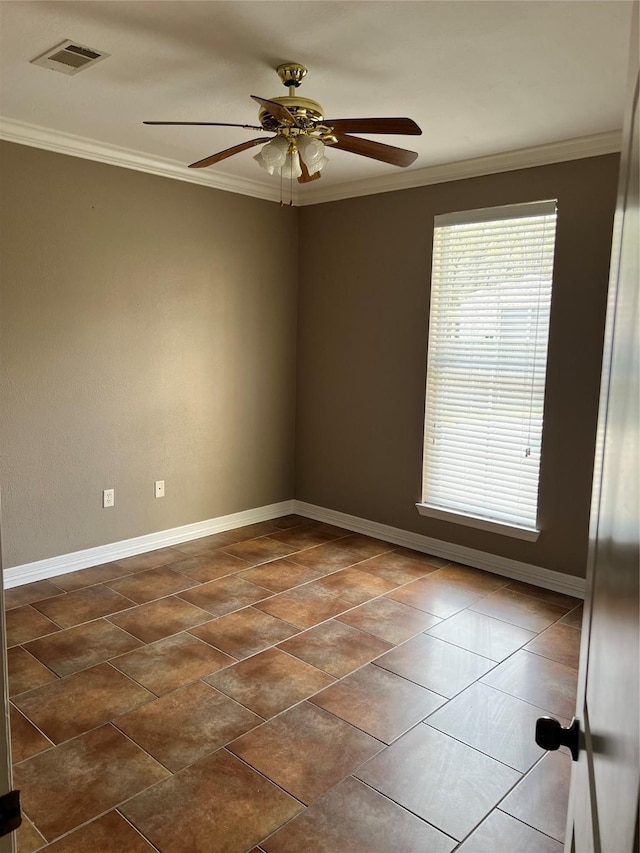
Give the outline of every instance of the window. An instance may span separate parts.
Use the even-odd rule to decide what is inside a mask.
[[[556,201],[549,201],[441,215],[435,218],[425,414],[422,502],[417,507],[422,514],[532,540],[538,538],[537,514],[547,348],[556,224]]]

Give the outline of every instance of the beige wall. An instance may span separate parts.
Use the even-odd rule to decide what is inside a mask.
[[[302,500],[447,541],[570,574],[584,575],[605,303],[618,164],[618,156],[608,156],[302,208],[300,220],[300,289],[299,296],[296,497]],[[541,536],[535,544],[419,516],[414,506],[420,497],[432,227],[434,214],[550,198],[559,199],[556,260],[550,336],[543,462],[540,487]]]
[[[2,177],[0,344],[1,408],[0,423],[4,559],[5,567],[119,540],[291,498],[293,486],[297,260],[297,211],[281,210],[272,203],[3,142],[1,167]],[[115,508],[101,509],[102,489],[115,486]],[[154,500],[153,481],[166,480],[166,498]]]
[[[618,158],[609,156],[291,210],[266,202],[3,142],[0,307],[0,432],[5,566],[11,566],[296,497],[325,507],[578,576],[584,572],[603,320]],[[558,245],[552,314],[541,495],[542,536],[535,545],[419,516],[413,504],[419,499],[432,227],[435,213],[554,197],[559,199]],[[101,509],[102,488],[116,488],[116,507]],[[166,480],[166,498],[153,499],[153,480]]]

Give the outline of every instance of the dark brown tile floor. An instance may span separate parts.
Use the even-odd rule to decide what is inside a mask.
[[[550,713],[566,723],[574,711],[581,609],[579,600],[290,515],[7,591],[12,736],[16,786],[21,789],[26,821],[18,833],[18,853],[145,853],[303,853],[426,853],[562,853],[571,759],[563,752],[544,754],[533,741],[535,718]]]

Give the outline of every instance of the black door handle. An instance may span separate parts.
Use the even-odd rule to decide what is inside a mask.
[[[555,751],[562,745],[569,748],[573,760],[577,762],[580,746],[580,725],[578,720],[574,717],[569,727],[563,727],[559,721],[551,717],[541,717],[536,721],[535,740],[538,746],[549,751]]]
[[[20,803],[20,790],[13,790],[0,797],[0,836],[6,835],[18,829],[22,823],[22,819]]]

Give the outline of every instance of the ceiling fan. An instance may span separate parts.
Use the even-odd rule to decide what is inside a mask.
[[[399,167],[406,167],[412,164],[418,156],[416,152],[350,135],[355,133],[376,134],[419,135],[423,132],[412,119],[403,118],[325,119],[322,106],[315,101],[297,96],[296,90],[308,72],[307,68],[299,63],[285,63],[277,67],[277,73],[290,94],[270,100],[253,95],[252,99],[260,105],[259,118],[260,126],[218,122],[144,121],[148,125],[176,125],[240,127],[275,134],[255,138],[189,164],[189,168],[204,168],[215,164],[229,157],[258,145],[265,146],[254,159],[271,174],[277,174],[284,178],[304,183],[320,178],[322,169],[328,161],[324,150],[328,146],[370,158]]]

